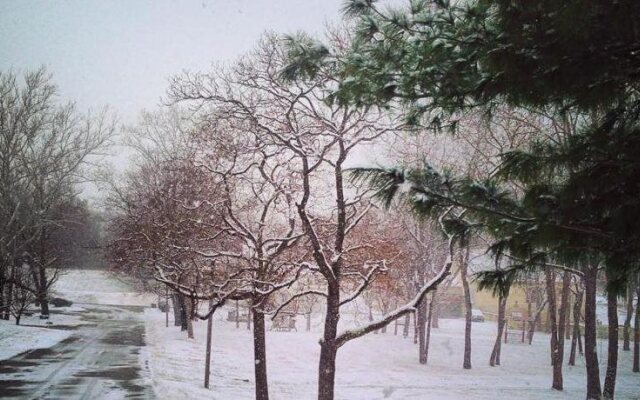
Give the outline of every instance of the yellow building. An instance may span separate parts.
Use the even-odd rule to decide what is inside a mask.
[[[534,318],[539,305],[545,304],[546,299],[546,295],[543,284],[540,283],[535,285],[529,285],[515,284],[511,287],[506,306],[506,317],[509,321],[509,329],[515,329],[522,328],[522,321]],[[498,308],[498,298],[493,296],[492,291],[479,291],[476,284],[472,284],[472,300],[473,308],[481,310],[487,320],[497,320]],[[538,327],[546,329],[548,324],[548,307],[545,306],[540,315]],[[556,284],[556,297],[559,301],[561,294],[561,283]]]

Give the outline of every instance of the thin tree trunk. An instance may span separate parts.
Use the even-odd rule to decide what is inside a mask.
[[[552,388],[556,390],[563,390],[562,364],[559,347],[559,336],[556,305],[555,280],[555,272],[549,267],[545,267],[545,274],[549,308],[550,338],[550,343],[551,363],[553,367],[553,371]]]
[[[185,318],[187,330],[187,335],[189,339],[194,339],[193,318],[193,313],[194,313],[192,300],[189,298],[184,300],[185,306],[185,310],[186,318]]]
[[[438,291],[437,289],[433,291],[433,308],[432,327],[438,329],[439,327],[439,302]]]
[[[382,315],[386,315],[386,314],[388,311],[388,305],[382,305]],[[380,333],[385,334],[387,330],[387,325],[385,325],[380,329]]]
[[[542,304],[538,305],[536,311],[534,318],[530,321],[530,325],[528,335],[528,342],[531,346],[534,335],[537,326],[540,320],[540,317],[547,303],[546,301],[543,301]]]
[[[207,324],[207,332],[206,347],[205,368],[204,387],[209,388],[210,375],[211,357],[212,336],[213,314],[211,314],[208,319]],[[209,309],[211,309],[213,305],[213,300],[209,300]]]
[[[617,371],[619,332],[619,324],[617,310],[617,295],[609,290],[607,297],[608,321],[608,350],[607,365],[603,390],[603,397],[606,399],[613,399],[614,397]]]
[[[633,372],[640,372],[640,279],[638,279],[636,290],[636,303],[634,325],[634,339],[633,362]]]
[[[421,302],[417,310],[418,337],[419,341],[418,350],[419,348],[419,364],[427,364],[427,351],[426,336],[427,314],[427,300],[425,296]]]
[[[499,297],[498,304],[498,319],[497,324],[498,328],[496,340],[491,354],[490,359],[489,365],[491,366],[500,365],[500,356],[502,336],[505,325],[505,321],[506,305],[507,297]]]
[[[4,316],[8,314],[9,302],[5,300],[5,289],[7,285],[7,280],[5,276],[6,264],[0,264],[0,319],[9,319]],[[0,260],[2,260],[2,257],[0,257]]]
[[[49,307],[48,296],[47,281],[46,270],[44,265],[40,265],[38,269],[39,277],[39,287],[38,300],[40,304],[41,312],[41,317],[49,318]]]
[[[571,294],[569,291],[569,297],[567,298],[566,309],[565,314],[566,312],[565,322],[566,320],[565,333],[565,340],[570,340],[572,331],[571,328],[571,311],[572,307],[571,300]]]
[[[10,279],[7,286],[6,299],[6,307],[4,311],[3,319],[8,320],[10,319],[10,309],[12,301],[13,295],[13,279],[15,279],[15,271],[16,269],[12,262],[8,264],[11,269],[10,274]]]
[[[172,296],[173,307],[174,315],[174,326],[182,326],[182,307],[180,299],[180,295],[178,293],[174,293]]]
[[[235,302],[235,308],[236,324],[236,328],[239,328],[240,321],[239,308],[239,302],[237,299]]]
[[[414,328],[414,344],[417,344],[418,342],[419,330],[418,313],[419,312],[415,311],[411,314],[413,314]]]
[[[576,353],[577,345],[579,341],[580,337],[580,327],[579,325],[582,306],[583,290],[578,289],[575,298],[573,309],[573,333],[571,343],[571,347],[569,360],[568,365],[575,366]]]
[[[461,248],[460,261],[460,275],[463,287],[464,294],[465,314],[465,333],[464,346],[463,369],[471,369],[471,340],[472,318],[472,308],[470,288],[467,275],[469,258],[469,245],[467,244]]]
[[[165,317],[166,327],[170,326],[169,325],[169,289],[167,285],[165,295],[165,303],[166,301],[165,310]]]
[[[247,330],[250,330],[251,328],[252,315],[254,312],[254,311],[250,306],[247,311],[247,322],[246,326]]]
[[[339,304],[340,300],[339,289],[330,284],[327,299],[327,306],[323,336],[323,339],[320,344],[321,347],[319,365],[318,394],[318,400],[334,400],[334,393],[336,366],[337,346],[336,340],[339,317]]]
[[[580,332],[580,328],[578,325],[578,351],[581,356],[585,355],[584,354],[584,349],[583,344],[582,335]]]
[[[633,283],[629,282],[627,286],[626,305],[626,317],[624,322],[623,339],[623,351],[630,351],[630,343],[631,321],[633,316],[634,306],[633,308],[634,290]]]
[[[307,332],[311,331],[311,316],[312,316],[311,312],[310,312],[306,314],[306,330]]]
[[[427,364],[430,344],[430,338],[432,321],[433,313],[433,295],[430,302],[429,302],[427,318],[426,334],[425,347],[425,364]]]
[[[410,326],[410,314],[408,314],[404,317],[403,336],[404,338],[408,337]]]
[[[560,309],[558,319],[558,357],[560,365],[562,365],[564,358],[564,347],[565,341],[568,337],[570,324],[570,313],[571,305],[570,298],[571,272],[565,271],[563,275]]]
[[[269,398],[267,370],[266,347],[266,339],[264,313],[254,311],[252,314],[254,328],[253,332],[254,346],[254,356],[255,366],[254,370],[255,374],[255,396],[256,400],[268,400]]]
[[[185,300],[184,296],[180,294],[179,296],[180,310],[181,331],[188,331],[188,325],[189,315],[187,311],[186,301]]]
[[[368,317],[369,322],[372,322],[374,320],[372,312],[372,306],[369,306],[369,310]],[[377,334],[378,334],[378,330],[377,330],[372,333]]]
[[[602,394],[599,376],[599,367],[597,351],[597,336],[596,313],[596,293],[597,267],[589,267],[585,269],[584,281],[585,285],[585,306],[584,321],[585,325],[584,340],[584,350],[587,375],[587,399],[600,399]]]

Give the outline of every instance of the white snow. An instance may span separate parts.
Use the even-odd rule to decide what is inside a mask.
[[[20,325],[16,327],[14,319],[8,321],[0,320],[0,360],[7,359],[29,350],[50,347],[67,338],[74,333],[68,328],[86,323],[81,319],[82,315],[76,312],[84,310],[83,303],[89,303],[123,305],[149,305],[156,297],[149,295],[141,295],[132,291],[128,285],[115,279],[105,271],[91,270],[70,270],[63,273],[52,289],[52,297],[58,296],[74,301],[73,306],[57,308],[50,304],[51,315],[48,320],[39,320],[39,309],[35,311],[32,316],[23,316]]]
[[[336,399],[362,400],[389,399],[425,400],[482,399],[489,400],[512,399],[579,399],[585,397],[585,371],[583,358],[579,356],[575,367],[564,366],[564,392],[551,391],[551,372],[548,335],[537,332],[532,346],[524,344],[503,344],[501,367],[488,367],[488,360],[495,337],[496,325],[490,322],[473,324],[472,370],[462,370],[464,320],[442,320],[438,329],[433,329],[428,366],[417,363],[417,346],[408,338],[393,335],[393,323],[384,334],[370,334],[348,343],[339,350],[336,377]],[[174,325],[171,312],[169,328],[165,328],[165,315],[157,309],[146,308],[144,315],[147,347],[141,351],[140,362],[149,365],[153,387],[158,398],[254,399],[254,365],[252,333],[243,322],[237,330],[235,323],[226,321],[227,309],[218,310],[214,319],[211,388],[203,389],[206,330],[205,320],[194,323],[196,340],[190,340]],[[267,332],[267,363],[271,398],[278,400],[316,399],[319,344],[322,321],[318,314],[312,321],[312,332],[305,332],[306,321],[303,316],[298,319],[298,332]],[[82,301],[106,304],[149,304],[155,297],[136,295],[126,284],[110,278],[102,271],[72,271],[61,278],[54,290],[63,297],[76,301],[67,311],[82,310]],[[81,323],[74,315],[52,314],[53,328],[14,325],[14,321],[0,321],[0,361],[30,349],[49,347],[71,335],[74,331],[55,329],[55,325],[70,325]],[[631,373],[631,353],[620,350],[616,399],[638,399],[639,387],[638,375]],[[342,313],[341,329],[351,328],[367,322],[367,314],[361,310],[358,315]],[[606,367],[607,340],[598,341],[597,350],[600,357],[600,374],[603,381]],[[24,324],[46,324],[36,316],[24,318]],[[568,357],[569,343],[566,343],[565,364]],[[351,312],[359,308],[357,302],[352,305]]]
[[[501,367],[489,367],[488,362],[496,328],[492,323],[473,323],[473,369],[462,370],[464,320],[441,320],[441,327],[432,331],[432,343],[427,367],[417,363],[417,348],[412,339],[393,335],[393,326],[384,334],[371,334],[348,343],[338,351],[336,399],[412,399],[416,400],[441,399],[584,399],[586,387],[584,361],[580,356],[575,367],[564,366],[564,393],[551,390],[551,372],[548,335],[537,333],[532,346],[521,344],[503,344]],[[148,308],[145,315],[153,383],[157,392],[168,398],[254,399],[252,334],[243,323],[238,330],[233,322],[225,322],[226,310],[219,311],[214,319],[211,389],[203,389],[206,325],[204,321],[195,323],[195,340],[190,340],[170,321],[170,328],[165,327],[164,313]],[[267,332],[267,353],[270,394],[275,399],[315,399],[316,391],[320,320],[316,320],[313,332]],[[631,353],[620,351],[616,399],[638,398],[638,377],[631,373]],[[606,354],[606,340],[598,345],[599,355]],[[601,359],[601,377],[604,381],[605,360]],[[304,322],[299,323],[304,331]]]
[[[70,336],[74,332],[66,330],[60,330],[41,327],[23,326],[24,325],[16,326],[13,320],[10,321],[0,320],[0,360],[4,360],[29,350],[33,349],[50,347]]]
[[[65,298],[81,304],[83,303],[111,305],[127,305],[148,306],[157,299],[154,295],[136,293],[126,282],[121,282],[115,278],[106,271],[96,270],[70,270],[65,272],[55,284],[53,288],[54,293],[59,294]]]

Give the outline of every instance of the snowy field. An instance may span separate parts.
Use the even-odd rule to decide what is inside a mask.
[[[511,344],[503,345],[501,366],[492,368],[487,365],[495,335],[496,325],[492,323],[473,323],[473,369],[462,370],[463,320],[441,320],[441,328],[432,330],[432,344],[427,367],[417,363],[417,348],[412,339],[393,335],[393,327],[385,334],[369,335],[349,343],[339,350],[336,389],[336,398],[345,400],[404,399],[426,400],[431,399],[583,399],[585,395],[585,372],[583,359],[579,358],[575,367],[564,366],[565,392],[551,391],[551,369],[549,355],[548,335],[537,333],[533,345]],[[219,311],[215,318],[213,338],[212,389],[203,389],[206,322],[195,323],[196,340],[190,340],[170,322],[170,328],[165,327],[164,314],[153,308],[145,311],[147,338],[156,393],[162,398],[253,399],[253,377],[252,336],[243,323],[237,330],[234,323],[223,320],[227,310]],[[267,332],[268,371],[271,397],[277,400],[312,399],[316,397],[316,378],[320,321],[316,319],[313,332]],[[620,351],[616,399],[640,399],[640,376],[631,373],[631,353]],[[600,355],[606,353],[606,340],[597,348]],[[601,359],[601,376],[603,380],[606,359]],[[305,326],[303,318],[298,325]]]

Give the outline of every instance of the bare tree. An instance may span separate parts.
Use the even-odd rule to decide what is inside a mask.
[[[230,71],[207,74],[184,75],[171,82],[170,98],[181,101],[187,100],[210,106],[220,113],[226,114],[244,122],[261,142],[275,145],[291,159],[290,164],[293,173],[301,182],[295,201],[296,211],[311,252],[312,263],[308,269],[322,277],[325,283],[325,291],[319,293],[307,291],[294,294],[276,309],[275,313],[297,298],[312,294],[326,297],[326,310],[319,365],[319,399],[333,399],[337,350],[347,342],[381,328],[394,320],[414,311],[426,293],[434,289],[449,273],[451,261],[446,262],[438,274],[422,288],[413,300],[380,319],[357,329],[338,332],[340,308],[358,298],[381,272],[386,271],[386,260],[369,260],[363,263],[352,263],[351,256],[366,244],[351,242],[353,231],[372,207],[363,200],[363,193],[351,193],[345,186],[345,172],[348,156],[358,146],[375,140],[394,129],[393,121],[375,109],[356,109],[329,102],[327,88],[335,82],[330,69],[312,81],[282,82],[280,72],[285,65],[286,58],[284,50],[276,37],[266,37],[252,55],[241,60]],[[448,240],[452,248],[454,240],[452,235]]]
[[[62,205],[72,203],[77,195],[77,185],[87,180],[84,168],[89,165],[89,161],[105,149],[115,129],[115,122],[105,111],[95,116],[79,114],[73,104],[59,105],[56,98],[56,89],[44,68],[34,72],[25,72],[22,83],[14,73],[0,73],[0,208],[2,225],[0,229],[0,293],[6,317],[7,305],[12,299],[13,284],[9,278],[12,266],[23,264],[15,261],[16,257],[28,257],[36,298],[44,318],[48,317],[48,290],[57,276],[56,270],[61,267],[62,260],[50,247],[52,232],[65,222],[56,212]]]

